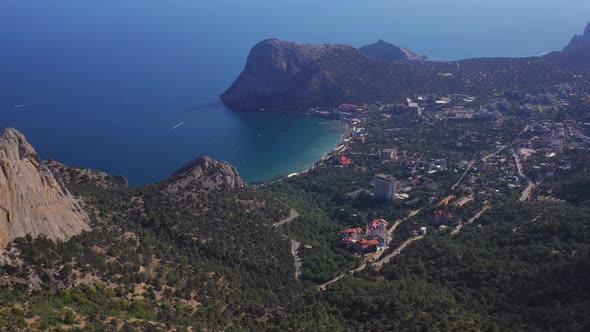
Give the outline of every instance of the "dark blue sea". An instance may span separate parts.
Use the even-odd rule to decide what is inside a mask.
[[[590,1],[507,0],[489,1],[457,0],[370,1],[334,0],[158,0],[108,0],[94,1],[72,0],[0,0],[0,127],[15,127],[24,133],[42,156],[74,165],[93,168],[127,176],[133,184],[156,181],[167,176],[191,159],[204,154],[231,162],[249,182],[254,182],[298,171],[311,164],[338,142],[342,132],[323,119],[256,112],[237,112],[226,109],[217,98],[241,71],[250,48],[259,41],[271,37],[309,43],[343,43],[361,46],[382,38],[435,59],[455,59],[484,56],[522,56],[535,55],[562,48],[574,33],[581,33],[590,17]]]

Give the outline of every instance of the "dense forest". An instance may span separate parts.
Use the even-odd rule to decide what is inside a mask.
[[[335,248],[337,229],[325,211],[320,198],[311,196],[284,183],[276,191],[281,199],[291,197],[297,202],[294,206],[305,213],[301,221],[279,232],[257,220],[285,214],[279,204],[266,215],[240,216],[241,225],[231,225],[231,218],[222,224],[207,221],[183,209],[171,209],[159,201],[144,211],[147,217],[125,220],[114,216],[97,230],[61,244],[41,239],[21,238],[12,245],[21,250],[26,269],[3,270],[2,274],[24,277],[35,273],[41,279],[42,287],[33,291],[22,289],[2,289],[0,316],[4,330],[20,330],[30,324],[37,329],[104,330],[182,330],[191,326],[198,330],[385,330],[587,330],[590,326],[590,265],[590,209],[564,204],[510,203],[496,208],[456,236],[444,231],[434,234],[415,244],[391,264],[378,271],[370,268],[333,285],[325,292],[318,292],[315,285],[356,264],[342,249]],[[129,193],[116,189],[120,196],[94,189],[95,203],[108,211],[120,211],[127,195],[145,197],[146,208],[158,187],[146,187]],[[304,252],[304,283],[294,282],[287,236],[306,241],[312,248]],[[268,191],[246,189],[225,197],[271,201]],[[224,198],[213,195],[218,203],[224,205]],[[231,237],[244,237],[233,245]],[[226,236],[212,237],[224,231]]]

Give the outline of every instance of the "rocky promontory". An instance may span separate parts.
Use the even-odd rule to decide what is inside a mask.
[[[298,100],[302,102],[335,98],[342,95],[343,91],[336,85],[332,72],[328,70],[322,70],[320,66],[322,59],[333,57],[336,53],[353,53],[357,52],[353,47],[342,45],[322,45],[300,44],[273,39],[269,39],[259,43],[253,47],[248,57],[245,68],[230,88],[221,95],[222,102],[235,108],[248,109],[256,109],[284,104]]]
[[[300,44],[272,39],[257,44],[251,51],[243,71],[231,86],[220,97],[225,104],[236,109],[256,110],[305,111],[314,107],[332,107],[344,102],[356,104],[400,101],[415,93],[455,93],[459,91],[477,96],[485,94],[492,90],[520,89],[542,85],[550,86],[571,81],[572,75],[561,67],[538,57],[522,58],[485,58],[456,61],[418,61],[414,53],[382,41],[359,50],[351,46],[341,45],[318,45]]]

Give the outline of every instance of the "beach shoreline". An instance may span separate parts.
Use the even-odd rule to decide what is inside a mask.
[[[325,162],[331,159],[337,151],[341,150],[341,147],[346,145],[354,134],[353,128],[350,124],[345,121],[340,120],[337,122],[345,126],[345,131],[342,135],[338,143],[334,147],[325,153],[316,161],[309,166],[305,168],[301,171],[288,174],[284,175],[279,175],[273,180],[262,181],[255,183],[251,184],[251,186],[256,187],[264,187],[279,182],[283,181],[291,177],[298,176],[305,174],[314,169],[320,166]]]

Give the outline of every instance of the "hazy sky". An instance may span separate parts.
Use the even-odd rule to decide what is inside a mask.
[[[221,91],[231,82],[243,67],[248,52],[255,43],[270,37],[308,43],[342,43],[361,46],[381,38],[435,59],[458,59],[472,57],[507,56],[528,56],[561,49],[574,34],[582,32],[590,17],[590,0],[308,0],[64,0],[50,1],[28,0],[0,0],[0,39],[3,55],[0,59],[0,68],[20,76],[29,72],[39,81],[39,70],[48,71],[47,75],[62,75],[63,70],[52,74],[45,62],[63,57],[82,74],[89,67],[96,67],[94,75],[101,75],[114,66],[118,72],[129,71],[136,76],[174,75],[200,75],[211,80],[204,87],[212,95]]]
[[[215,42],[215,36],[219,42],[250,46],[265,37],[275,37],[303,42],[332,42],[352,44],[358,46],[382,38],[436,58],[462,58],[476,56],[508,55],[519,56],[559,49],[577,32],[581,32],[590,18],[590,1],[586,0],[214,0],[110,0],[96,1],[74,0],[44,1],[22,0],[1,0],[0,5],[0,28],[6,36],[15,32],[12,23],[42,27],[55,19],[87,27],[95,21],[129,30],[142,29],[151,33],[156,27],[162,33],[183,33],[208,42]]]

